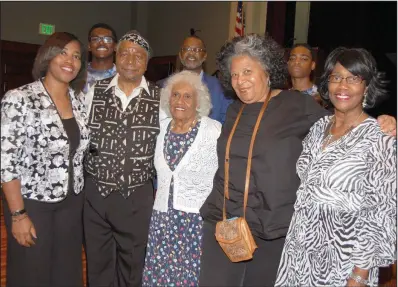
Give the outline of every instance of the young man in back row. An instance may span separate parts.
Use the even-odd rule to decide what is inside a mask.
[[[87,93],[91,86],[93,86],[97,80],[101,80],[106,78],[113,77],[116,73],[116,67],[114,63],[114,53],[116,49],[117,41],[116,33],[114,29],[108,25],[104,23],[97,23],[90,28],[88,35],[88,50],[91,54],[91,62],[88,63],[87,72],[87,81],[83,92]]]
[[[314,83],[312,79],[312,74],[316,67],[315,56],[312,47],[307,44],[303,43],[299,43],[294,45],[290,52],[288,63],[288,70],[291,77],[292,89],[294,89],[313,97],[318,103],[322,103],[317,87]]]

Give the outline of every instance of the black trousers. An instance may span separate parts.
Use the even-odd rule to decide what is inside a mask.
[[[202,252],[200,270],[199,286],[274,286],[280,259],[284,244],[285,238],[273,240],[263,240],[256,237],[254,238],[258,247],[255,252],[252,260],[243,262],[234,263],[230,261],[221,248],[215,237],[215,224],[204,221],[202,243]]]
[[[63,201],[56,203],[46,203],[28,199],[24,199],[24,204],[29,216],[33,223],[37,234],[37,239],[34,239],[35,245],[28,247],[20,246],[11,233],[11,218],[7,203],[4,201],[4,216],[7,233],[7,286],[14,287],[30,286],[34,287],[45,286],[53,287],[58,286],[83,286],[82,267],[82,248],[83,230],[82,213],[84,200],[84,196],[81,192],[79,195],[69,192],[67,196]]]
[[[87,176],[85,185],[86,199],[84,209],[84,228],[86,247],[88,275],[88,283],[90,287],[117,286],[124,287],[137,286],[141,285],[142,274],[145,261],[147,238],[154,199],[153,186],[152,182],[149,182],[135,191],[126,199],[118,192],[113,193],[105,198],[101,196],[92,178]]]

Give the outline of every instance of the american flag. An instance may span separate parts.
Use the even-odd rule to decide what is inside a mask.
[[[244,29],[245,27],[243,7],[243,1],[238,1],[237,12],[235,27],[235,36],[243,36],[244,34]]]

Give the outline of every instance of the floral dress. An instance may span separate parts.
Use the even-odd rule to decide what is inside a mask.
[[[183,212],[173,208],[173,178],[170,185],[170,193],[168,201],[168,209],[167,214],[153,209],[149,232],[145,264],[142,281],[142,286],[198,286],[201,249],[202,227],[202,219],[200,214]],[[170,131],[170,123],[165,136],[164,155],[167,163],[172,171],[174,171],[194,140],[198,132],[200,121],[198,121],[194,127],[187,133],[183,134],[176,134]]]

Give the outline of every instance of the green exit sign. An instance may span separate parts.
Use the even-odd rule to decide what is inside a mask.
[[[39,28],[39,34],[46,35],[52,35],[55,31],[55,25],[40,23]]]

